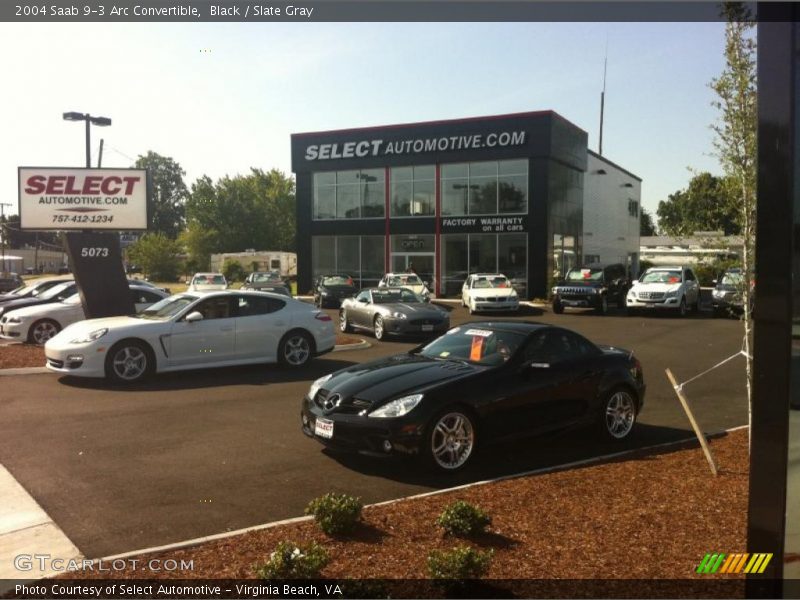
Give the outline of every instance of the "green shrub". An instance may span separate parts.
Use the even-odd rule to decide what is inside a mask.
[[[428,568],[429,576],[433,579],[455,580],[478,579],[486,573],[490,565],[495,550],[490,549],[485,551],[478,550],[467,546],[461,546],[448,551],[435,550],[431,551],[428,557]]]
[[[359,498],[355,498],[345,494],[329,493],[311,501],[305,510],[305,514],[314,516],[315,520],[326,534],[333,535],[345,533],[351,530],[360,517],[363,506]]]
[[[492,524],[490,516],[478,507],[472,505],[462,500],[458,500],[449,505],[442,513],[437,520],[437,524],[444,528],[446,532],[452,535],[463,537],[483,533],[488,525]]]
[[[234,281],[244,280],[245,276],[245,272],[243,266],[238,261],[232,260],[226,260],[223,266],[223,274],[228,282],[236,282]]]
[[[322,569],[328,562],[328,555],[323,547],[314,542],[302,548],[291,542],[281,542],[265,564],[255,568],[257,576],[263,579],[307,579],[318,578]]]

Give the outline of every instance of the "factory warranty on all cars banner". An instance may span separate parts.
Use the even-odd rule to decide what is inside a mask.
[[[139,169],[100,169],[19,167],[19,208],[22,229],[141,230],[147,229],[148,218],[147,209],[147,171]]]

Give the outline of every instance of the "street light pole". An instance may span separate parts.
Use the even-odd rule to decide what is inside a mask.
[[[62,115],[64,120],[73,121],[85,121],[85,138],[86,168],[91,168],[91,152],[90,129],[92,124],[99,126],[109,126],[113,123],[110,118],[102,117],[94,117],[87,113],[71,112],[66,112]]]
[[[85,150],[86,154],[86,168],[91,168],[91,153],[90,130],[90,119],[87,113],[87,117],[85,121],[85,126],[86,146]]]

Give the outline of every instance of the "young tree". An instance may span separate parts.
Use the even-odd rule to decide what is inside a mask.
[[[710,86],[718,97],[712,104],[720,111],[717,122],[711,126],[715,133],[714,148],[729,182],[729,192],[739,210],[739,223],[743,239],[742,268],[744,274],[742,286],[744,338],[743,342],[746,364],[746,381],[748,401],[748,420],[751,425],[752,413],[752,368],[751,345],[753,326],[750,300],[755,262],[756,190],[757,153],[756,138],[757,125],[756,44],[753,36],[754,22],[748,8],[740,3],[724,3],[723,9],[726,20],[725,52],[726,64],[721,75],[711,81]]]
[[[676,236],[690,236],[697,231],[722,231],[726,235],[734,235],[740,232],[739,208],[731,194],[728,178],[715,176],[707,172],[702,172],[694,175],[685,190],[680,190],[670,195],[666,201],[660,201],[657,210],[659,228],[669,235]]]
[[[640,216],[640,236],[653,236],[657,235],[657,231],[653,219],[652,214],[645,209],[641,207]]]
[[[149,278],[158,281],[175,281],[179,270],[179,258],[180,248],[179,244],[162,233],[149,233],[142,237],[128,249],[128,255],[131,261],[141,266]]]

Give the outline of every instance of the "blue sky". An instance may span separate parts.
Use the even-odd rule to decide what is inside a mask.
[[[126,167],[149,149],[174,158],[187,170],[187,185],[205,173],[213,178],[247,172],[250,167],[290,169],[290,133],[297,132],[552,109],[588,132],[590,148],[597,150],[604,50],[608,39],[608,68],[603,155],[643,178],[643,206],[654,212],[659,200],[687,184],[693,169],[720,172],[712,151],[713,94],[706,84],[723,69],[723,23],[435,23],[281,24],[245,23],[178,24],[0,24],[0,81],[4,81],[2,140],[0,147],[0,202],[11,202],[16,213],[17,165],[84,166],[83,125],[62,121],[62,111],[79,111],[113,118],[111,128],[93,128],[93,164],[101,136],[105,139],[103,166]]]

